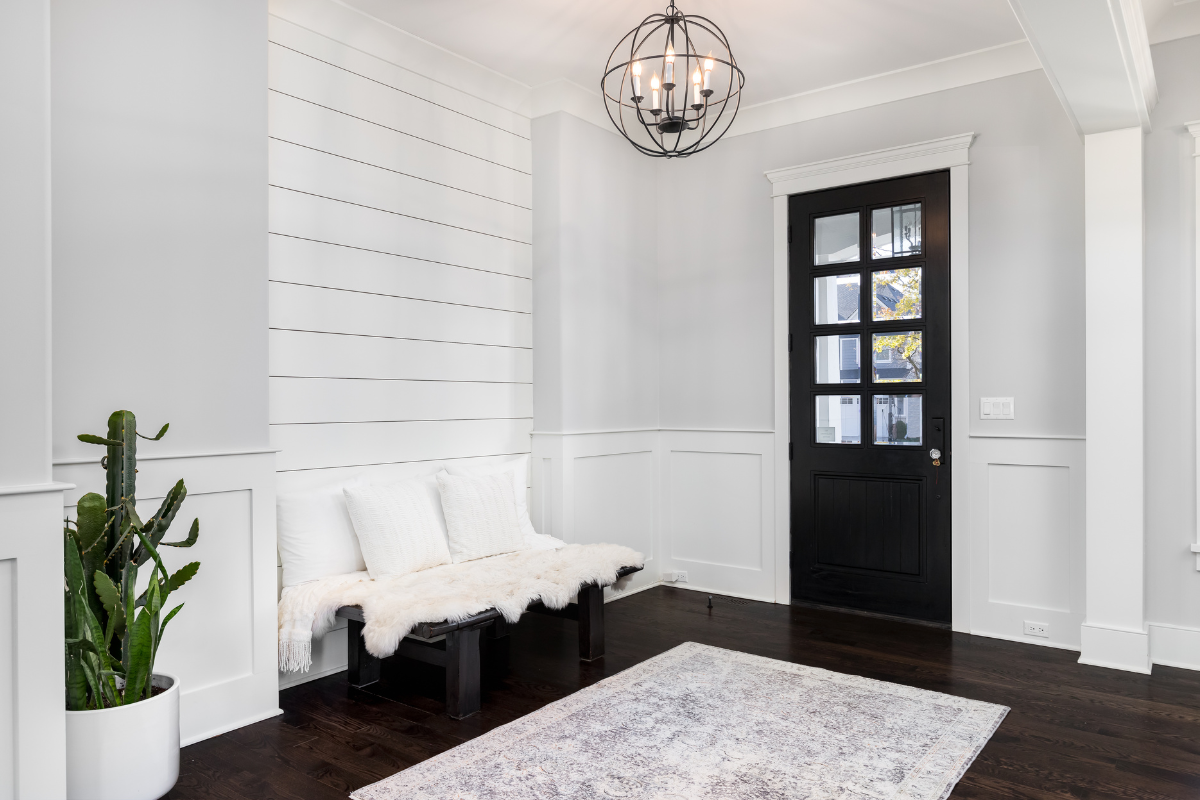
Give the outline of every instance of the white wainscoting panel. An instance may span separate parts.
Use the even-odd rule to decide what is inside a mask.
[[[1084,619],[1084,440],[1074,439],[1048,439],[971,437],[970,489],[972,588],[971,633],[1036,644],[1080,649],[1080,627]],[[1047,638],[1025,635],[1025,621],[1050,626]]]
[[[689,572],[686,587],[772,602],[776,599],[776,550],[774,516],[774,434],[767,432],[662,431],[663,541],[663,570]]]
[[[658,431],[618,431],[582,434],[533,433],[533,478],[531,500],[531,517],[536,529],[571,543],[592,543],[603,542],[626,545],[644,554],[646,568],[633,576],[624,593],[632,592],[656,584],[661,577],[657,541],[657,454]],[[607,600],[617,595],[610,590],[606,590]]]
[[[493,74],[463,62],[447,72],[446,55],[423,50],[406,34],[334,2],[322,0],[272,0],[269,19],[270,333],[270,418],[280,492],[302,491],[345,480],[368,470],[373,477],[399,479],[435,471],[443,461],[481,461],[530,452],[532,421],[532,155],[529,118],[477,95]],[[314,644],[313,667],[306,675],[278,675],[282,687],[346,668],[345,624]]]
[[[164,445],[142,444],[137,486],[139,511],[144,515],[153,512],[174,483],[182,478],[189,491],[167,540],[183,539],[193,519],[200,518],[200,537],[193,548],[162,548],[163,561],[171,571],[191,561],[200,561],[199,574],[170,598],[173,603],[186,603],[167,631],[155,666],[177,676],[181,683],[181,739],[186,745],[280,713],[278,706],[277,655],[275,496],[275,455],[271,453],[191,456],[145,459]],[[75,501],[86,492],[104,493],[104,471],[97,465],[102,450],[97,447],[97,463],[55,465],[55,477],[78,485],[67,494],[68,512],[73,517]]]
[[[619,537],[622,543],[646,554],[654,553],[654,454],[652,449],[638,452],[618,453],[574,457],[573,542],[585,544],[610,542]]]

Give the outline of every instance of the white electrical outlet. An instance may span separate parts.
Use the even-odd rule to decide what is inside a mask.
[[[1015,419],[1015,401],[1013,397],[980,397],[980,419],[1001,420],[999,419],[1011,420]]]
[[[665,572],[663,576],[663,580],[669,582],[687,582],[688,578],[688,573],[685,571],[676,571],[674,572]]]
[[[1033,636],[1046,638],[1049,637],[1049,625],[1045,623],[1026,621],[1024,623],[1024,635]]]
[[[688,582],[688,573],[685,571],[676,571],[676,582]]]

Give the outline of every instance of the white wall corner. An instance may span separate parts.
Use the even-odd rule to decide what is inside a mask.
[[[567,79],[559,79],[533,88],[530,93],[528,116],[532,119],[560,111],[565,112],[599,127],[610,133],[618,134],[606,112],[604,101],[599,93],[585,88]]]
[[[1196,529],[1191,551],[1196,554],[1196,568],[1200,571],[1200,120],[1186,123],[1185,128],[1193,137],[1194,205],[1193,212],[1195,216],[1194,232],[1193,270],[1196,286],[1196,300],[1195,311],[1197,318],[1196,332],[1197,343],[1195,379],[1197,391],[1195,395],[1196,399],[1197,438],[1196,445],[1197,486],[1196,497]]]

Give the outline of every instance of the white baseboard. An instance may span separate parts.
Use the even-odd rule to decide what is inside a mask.
[[[1150,644],[1150,658],[1153,664],[1196,670],[1200,670],[1200,630],[1165,624],[1151,623],[1148,625]]]
[[[181,740],[181,747],[185,747],[210,738],[283,714],[282,709],[277,708],[265,713],[251,716],[232,723],[227,724]]]
[[[731,597],[759,602],[774,604],[775,602],[774,598],[768,598],[734,592],[723,589],[719,589],[707,588],[700,585],[684,582],[662,581],[661,585],[717,596]]]
[[[344,663],[339,666],[336,666],[321,670],[297,673],[280,673],[279,684],[280,691],[330,675],[345,671],[348,667]]]
[[[1149,633],[1145,632],[1104,627],[1085,623],[1081,627],[1081,654],[1078,663],[1145,674],[1151,674],[1150,639]]]
[[[1079,652],[1080,648],[1075,645],[1053,641],[1048,639],[1036,639],[1024,636],[1015,636],[980,630],[970,630],[970,635],[1012,642],[1039,647],[1046,647],[1074,652]]]

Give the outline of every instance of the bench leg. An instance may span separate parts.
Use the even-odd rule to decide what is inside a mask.
[[[360,688],[378,682],[380,678],[381,660],[368,652],[362,634],[364,623],[349,618],[347,628],[348,666],[348,682],[352,687]]]
[[[604,656],[604,612],[603,589],[595,584],[580,588],[577,596],[578,612],[578,627],[580,658],[585,661],[591,661]]]
[[[458,630],[446,634],[446,706],[448,715],[454,719],[461,719],[479,711],[481,706],[480,628]]]

